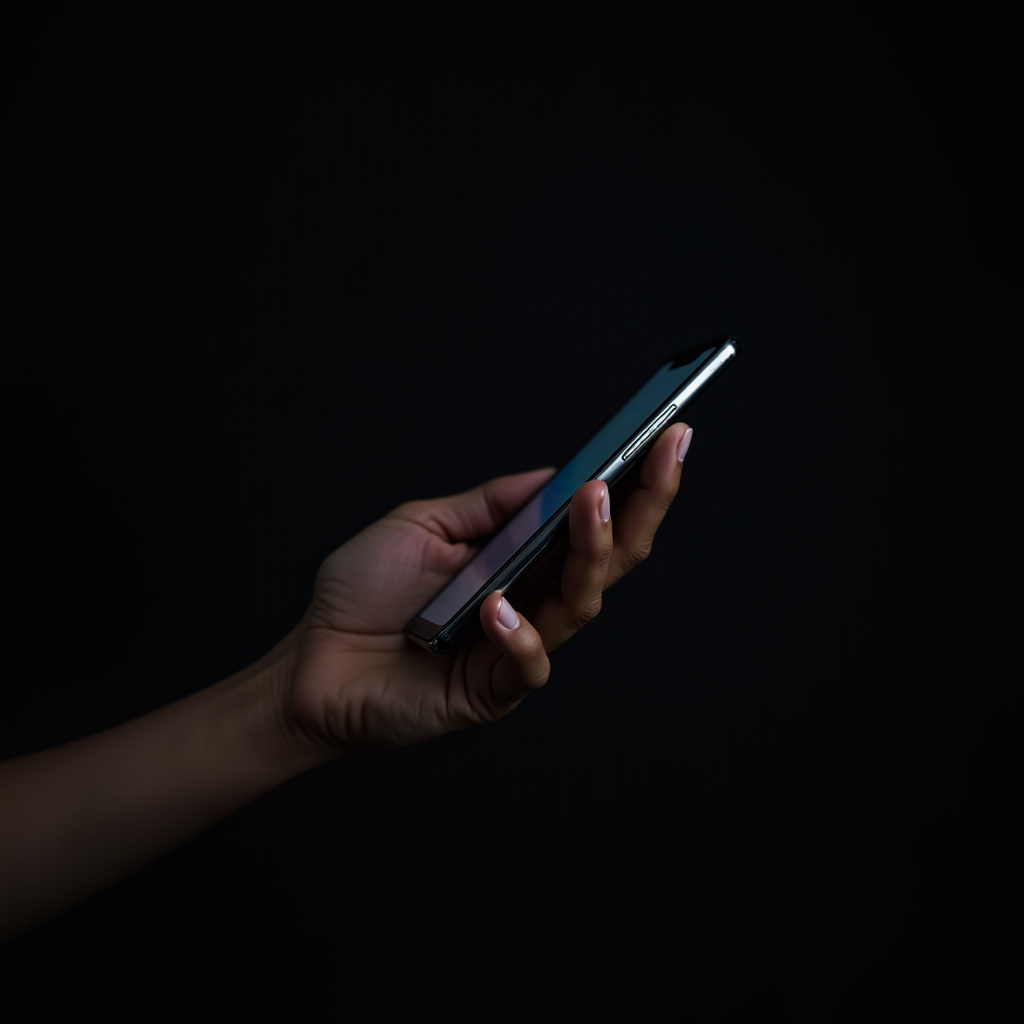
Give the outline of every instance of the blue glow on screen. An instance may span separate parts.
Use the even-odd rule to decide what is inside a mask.
[[[644,385],[593,437],[490,541],[452,580],[420,614],[429,622],[443,624],[452,619],[503,566],[528,541],[566,504],[581,485],[594,477],[608,461],[665,402],[677,392],[696,368],[714,348],[709,348],[690,363],[679,366],[668,363]]]

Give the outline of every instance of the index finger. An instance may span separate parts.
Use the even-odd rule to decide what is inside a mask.
[[[614,546],[607,576],[606,587],[616,582],[648,557],[652,549],[654,537],[678,491],[683,458],[688,450],[693,431],[686,423],[679,423],[666,430],[646,454],[638,471],[638,483],[614,516]]]
[[[544,468],[523,473],[495,478],[464,492],[443,498],[409,503],[401,508],[406,511],[406,518],[413,518],[450,542],[468,541],[487,536],[502,526],[532,498],[555,474],[554,468]]]

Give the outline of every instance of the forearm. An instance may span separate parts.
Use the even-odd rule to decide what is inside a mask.
[[[60,747],[0,764],[0,933],[4,938],[30,927],[106,887],[259,796],[318,763],[324,757],[303,745],[286,729],[284,710],[294,655],[290,636],[256,665],[194,695],[112,729]]]

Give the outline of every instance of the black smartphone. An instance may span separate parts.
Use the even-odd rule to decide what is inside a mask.
[[[689,400],[739,353],[736,338],[723,336],[681,352],[665,363],[556,475],[503,526],[470,561],[406,626],[406,634],[415,642],[440,656],[452,650],[466,630],[474,624],[481,603],[495,590],[505,591],[551,547],[565,526],[571,497],[582,484],[598,478],[610,487],[638,462],[642,454],[658,435],[675,420]]]

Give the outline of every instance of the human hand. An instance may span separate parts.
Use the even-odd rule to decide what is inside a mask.
[[[553,571],[550,557],[514,591],[526,594],[521,615],[501,593],[491,593],[480,609],[481,632],[467,639],[451,656],[436,658],[412,644],[404,634],[405,624],[472,558],[475,541],[492,533],[515,513],[554,473],[549,469],[498,478],[456,496],[404,504],[342,545],[319,568],[313,600],[294,636],[295,665],[285,709],[287,725],[326,758],[371,747],[404,745],[504,715],[549,678],[548,654],[599,613],[603,592],[649,555],[655,534],[678,490],[681,460],[690,439],[685,423],[666,430],[644,458],[634,484],[611,519],[606,484],[592,480],[578,489],[570,505],[568,543]]]

